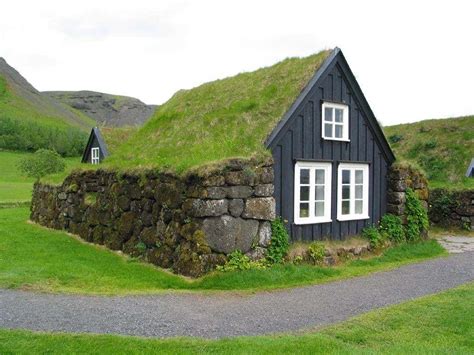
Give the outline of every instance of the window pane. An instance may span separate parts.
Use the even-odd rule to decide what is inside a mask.
[[[342,199],[349,199],[350,197],[350,186],[342,186]]]
[[[301,169],[300,172],[300,184],[309,184],[309,169]]]
[[[324,125],[325,129],[325,137],[332,138],[332,126],[334,125],[330,124],[326,124]]]
[[[342,183],[345,184],[349,184],[350,182],[350,170],[342,170]]]
[[[355,183],[358,184],[362,184],[363,182],[363,170],[356,170],[355,173]]]
[[[315,205],[315,216],[318,217],[324,216],[324,202],[316,202]]]
[[[333,121],[332,112],[333,114],[333,109],[331,108],[326,107],[325,110],[325,121]]]
[[[315,191],[315,200],[325,201],[324,200],[324,186],[316,186]]]
[[[342,124],[343,120],[343,110],[341,109],[335,109],[335,121],[337,122],[341,122]]]
[[[356,185],[355,188],[355,198],[358,199],[362,199],[363,197],[363,186],[361,185]]]
[[[316,172],[316,184],[324,184],[325,182],[325,171],[321,169],[317,169]]]
[[[301,186],[300,189],[300,201],[309,201],[309,186]]]
[[[349,214],[350,212],[350,202],[348,201],[342,201],[342,214],[345,215]]]
[[[363,201],[361,200],[356,200],[355,203],[355,213],[358,214],[362,214],[363,206]]]
[[[335,125],[335,138],[343,138],[343,126],[341,125]]]
[[[305,217],[309,217],[309,204],[307,203],[300,203],[300,217],[305,218]]]

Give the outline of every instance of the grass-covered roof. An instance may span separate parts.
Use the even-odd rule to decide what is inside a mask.
[[[191,168],[233,157],[248,157],[268,154],[264,146],[264,141],[331,52],[326,50],[304,58],[289,58],[269,67],[204,84],[192,89],[179,91],[167,102],[160,107],[148,122],[110,157],[108,164],[120,167],[151,167],[166,168],[182,172]]]

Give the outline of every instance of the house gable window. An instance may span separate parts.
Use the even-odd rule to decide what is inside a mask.
[[[349,141],[349,123],[348,125],[349,117],[349,109],[347,105],[335,103],[327,102],[323,102],[322,107],[322,137],[327,140]]]
[[[100,160],[99,149],[98,147],[93,147],[95,148],[91,148],[91,163],[94,164],[99,164]]]
[[[341,163],[338,167],[338,181],[337,214],[337,219],[341,221],[350,220],[369,219],[368,210],[369,173],[369,164]]]
[[[330,215],[331,211],[331,175],[332,167],[331,163],[307,162],[297,162],[295,165],[295,198],[294,219],[296,224],[309,224],[329,222],[331,221]]]

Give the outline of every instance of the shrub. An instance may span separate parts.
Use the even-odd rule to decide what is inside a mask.
[[[362,236],[368,240],[372,248],[378,248],[382,246],[384,241],[383,237],[379,231],[375,226],[368,226],[370,227],[365,227],[362,231]]]
[[[388,137],[388,138],[390,142],[390,143],[394,144],[399,142],[403,139],[403,135],[399,134],[394,134]]]
[[[270,245],[268,249],[267,256],[267,260],[271,263],[281,263],[287,254],[289,247],[289,236],[281,217],[276,219],[271,223],[272,235]]]
[[[315,264],[321,264],[323,261],[325,254],[325,247],[323,243],[319,242],[313,242],[309,245],[308,250],[308,252],[310,257]]]
[[[379,231],[382,235],[384,239],[387,239],[391,241],[396,243],[400,243],[405,241],[405,232],[402,223],[401,219],[397,216],[391,214],[387,214],[382,217],[380,222]]]
[[[40,149],[31,156],[29,156],[19,161],[18,165],[18,169],[24,174],[29,177],[37,178],[37,182],[41,178],[47,175],[64,171],[65,167],[65,163],[59,154],[54,151],[49,150],[45,149]]]
[[[405,231],[407,240],[413,242],[419,241],[422,237],[426,235],[429,227],[429,222],[427,214],[420,201],[412,189],[408,188],[406,192],[406,213],[407,223]]]
[[[249,257],[244,254],[239,250],[236,250],[228,255],[227,261],[224,265],[216,267],[216,270],[224,272],[236,271],[240,271],[252,269],[262,269],[266,268],[267,264],[266,264],[265,260],[259,261],[251,261]]]

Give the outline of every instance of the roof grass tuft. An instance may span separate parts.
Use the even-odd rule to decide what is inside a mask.
[[[108,159],[107,165],[120,168],[135,168],[140,167],[170,169],[180,173],[200,166],[230,158],[245,158],[270,155],[264,146],[264,141],[331,52],[326,50],[304,58],[289,58],[269,67],[204,84],[189,90],[180,90],[167,102],[158,109],[150,120]]]

